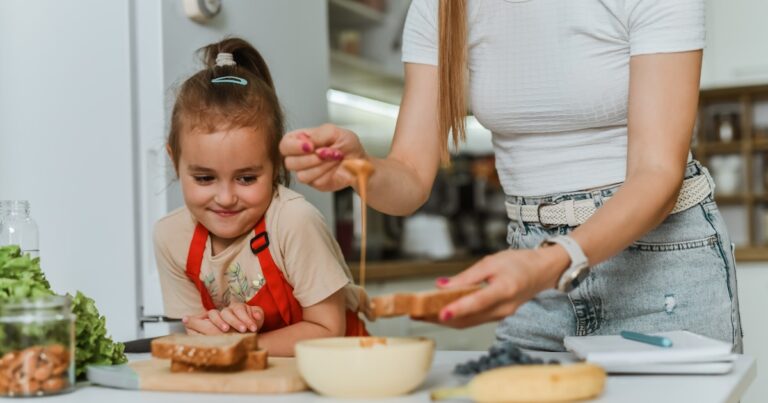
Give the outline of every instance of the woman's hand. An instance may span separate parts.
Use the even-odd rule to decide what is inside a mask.
[[[454,277],[437,279],[438,288],[448,288],[475,285],[485,282],[487,286],[450,304],[441,310],[438,323],[444,325],[457,328],[463,328],[501,319],[512,314],[523,304],[540,292],[554,287],[560,275],[570,262],[569,256],[561,246],[555,245],[531,250],[508,250],[485,257],[474,265]]]
[[[353,184],[355,178],[341,167],[340,161],[346,158],[368,158],[356,134],[348,130],[330,124],[326,124],[318,127],[296,130],[286,134],[280,142],[280,151],[285,157],[285,164],[287,169],[295,172],[298,180],[321,191],[337,191]]]
[[[199,315],[186,317],[183,320],[188,333],[213,334],[218,334],[233,331],[244,333],[249,331],[254,332],[258,331],[264,323],[264,314],[263,309],[257,306],[251,306],[241,302],[236,302],[221,310],[212,309],[205,313]]]

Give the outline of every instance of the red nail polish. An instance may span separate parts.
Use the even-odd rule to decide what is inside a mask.
[[[447,321],[453,318],[454,314],[450,311],[445,311],[442,316],[442,321]]]
[[[436,283],[439,285],[443,285],[447,284],[450,280],[449,278],[445,277],[440,277],[436,279]]]
[[[312,152],[311,151],[311,147],[309,143],[305,142],[303,143],[302,144],[302,150],[306,153]]]
[[[342,160],[344,156],[340,151],[334,151],[333,155],[333,159],[336,160]]]

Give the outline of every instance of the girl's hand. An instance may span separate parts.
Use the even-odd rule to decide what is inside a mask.
[[[554,287],[560,275],[570,262],[570,258],[562,247],[556,245],[548,247],[530,250],[508,250],[488,256],[452,278],[442,278],[437,280],[437,287],[442,288],[476,285],[486,282],[487,286],[450,304],[441,310],[437,323],[456,328],[463,328],[501,319],[512,314],[523,304],[540,292]]]
[[[205,312],[197,315],[183,316],[182,321],[188,334],[193,335],[214,335],[223,333],[221,329],[211,322],[208,312]]]
[[[257,306],[251,306],[241,302],[235,302],[220,310],[213,309],[208,311],[208,318],[213,324],[223,332],[235,331],[240,333],[251,332],[255,332],[263,326],[264,318],[264,314],[263,309]]]
[[[368,158],[356,134],[348,130],[329,124],[313,128],[296,130],[286,134],[280,142],[280,151],[285,157],[285,165],[288,170],[296,172],[296,176],[299,181],[322,191],[335,191],[346,187],[354,183],[354,177],[341,167],[340,161],[346,158]]]

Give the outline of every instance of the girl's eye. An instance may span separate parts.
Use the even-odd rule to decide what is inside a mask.
[[[238,178],[237,181],[242,184],[250,184],[254,183],[257,179],[257,176],[253,175],[249,175],[247,176],[243,176]]]
[[[214,180],[214,177],[210,175],[196,175],[192,177],[196,180],[194,181],[200,184],[205,184],[210,182]]]

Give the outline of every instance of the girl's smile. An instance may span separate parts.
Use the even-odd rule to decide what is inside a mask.
[[[191,132],[182,136],[181,153],[179,160],[179,176],[186,205],[194,217],[209,230],[214,247],[214,253],[218,253],[238,238],[252,230],[257,222],[265,213],[272,199],[274,178],[274,165],[269,159],[262,131],[252,128],[238,128],[214,133]]]

